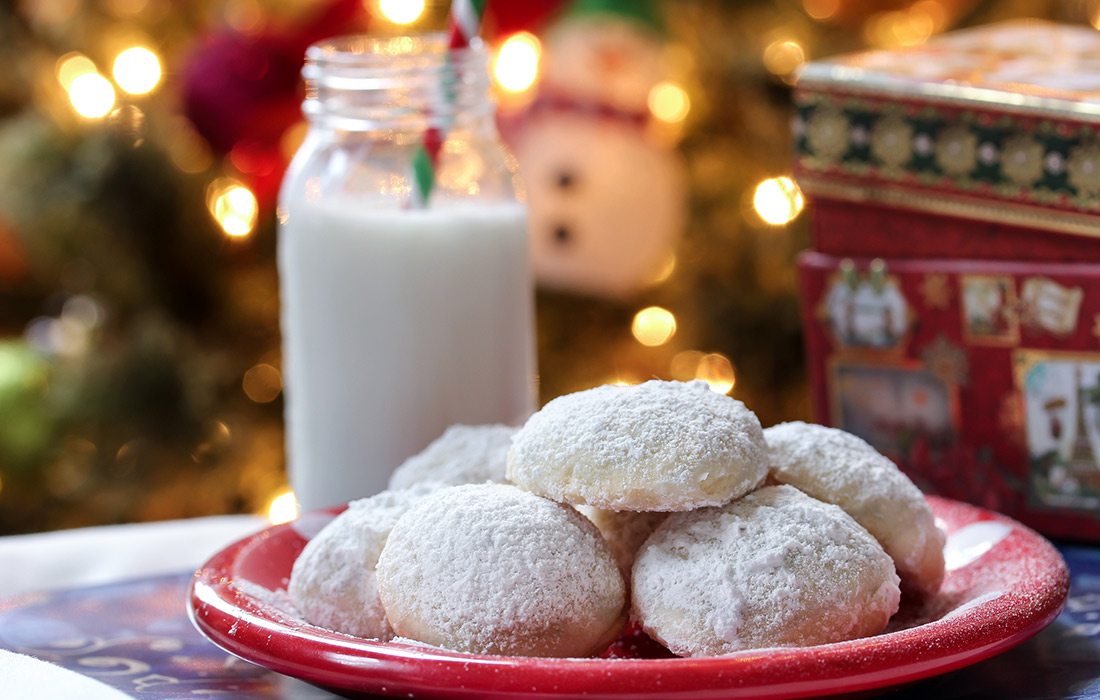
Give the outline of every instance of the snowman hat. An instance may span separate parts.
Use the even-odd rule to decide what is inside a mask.
[[[574,0],[566,9],[561,19],[569,19],[586,18],[601,15],[612,15],[620,19],[629,20],[658,36],[663,37],[667,32],[667,27],[661,15],[657,9],[657,3],[652,0]]]

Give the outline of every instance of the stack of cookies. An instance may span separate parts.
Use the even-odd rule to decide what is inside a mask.
[[[355,502],[307,544],[294,566],[288,590],[307,622],[350,635],[385,640],[396,636],[463,652],[524,656],[581,657],[601,652],[631,619],[678,656],[710,656],[757,648],[823,644],[880,633],[898,608],[901,592],[924,597],[936,593],[944,576],[943,538],[921,493],[890,461],[854,435],[817,425],[790,422],[763,431],[757,417],[739,401],[711,391],[705,383],[652,381],[634,386],[604,386],[554,399],[518,430],[502,426],[455,426],[394,473],[390,491]]]

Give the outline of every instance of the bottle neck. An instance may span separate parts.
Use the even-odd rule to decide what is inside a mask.
[[[457,50],[450,50],[444,34],[428,34],[415,36],[389,37],[352,36],[326,40],[309,47],[302,73],[307,85],[303,111],[310,122],[320,127],[345,131],[402,133],[418,133],[428,130],[474,129],[492,125],[494,110],[489,88],[487,53],[481,45]]]

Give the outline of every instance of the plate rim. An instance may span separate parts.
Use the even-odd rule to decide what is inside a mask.
[[[601,698],[629,697],[643,693],[655,698],[699,697],[699,693],[721,693],[721,697],[767,700],[863,691],[903,684],[969,666],[1020,644],[1051,623],[1062,609],[1068,591],[1069,572],[1060,554],[1044,537],[1007,516],[959,501],[927,496],[934,513],[951,509],[970,514],[962,526],[990,520],[1012,525],[1003,549],[1028,550],[1052,580],[1042,583],[1037,574],[1017,580],[1027,585],[965,608],[966,612],[903,630],[820,646],[749,650],[716,657],[653,659],[565,659],[476,655],[405,643],[365,640],[302,623],[294,628],[264,613],[265,604],[233,584],[234,565],[247,550],[295,527],[297,521],[271,526],[223,547],[194,573],[187,594],[187,613],[193,625],[216,646],[247,661],[326,687],[364,693],[401,694],[417,692],[449,697],[570,696],[582,693]],[[343,509],[339,507],[303,515],[331,516]],[[459,678],[468,685],[455,686]],[[1031,614],[1019,615],[1021,607]]]

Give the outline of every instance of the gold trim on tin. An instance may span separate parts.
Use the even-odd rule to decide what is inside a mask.
[[[857,203],[869,203],[900,207],[929,213],[1046,230],[1090,237],[1100,238],[1100,215],[1063,211],[1055,211],[1044,207],[992,200],[984,200],[947,193],[924,193],[881,186],[857,185],[837,182],[803,172],[797,179],[802,190],[811,195],[820,195]]]

